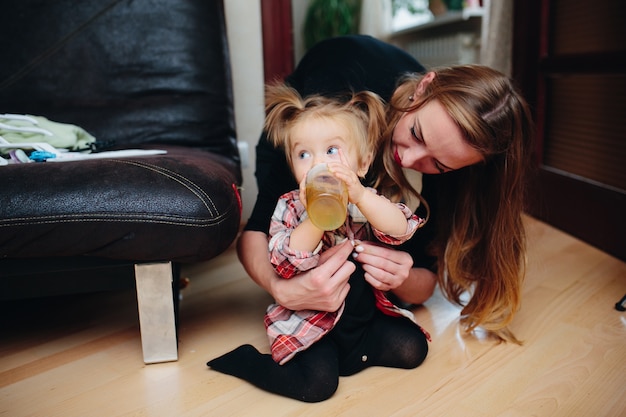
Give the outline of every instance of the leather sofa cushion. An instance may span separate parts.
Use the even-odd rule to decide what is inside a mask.
[[[165,155],[112,159],[101,159],[71,162],[18,164],[0,168],[0,177],[3,182],[0,210],[0,258],[50,257],[61,256],[88,256],[141,261],[197,261],[211,258],[227,248],[236,234],[239,226],[241,208],[236,189],[235,163],[227,158],[209,152],[181,147],[161,147],[169,152]]]
[[[226,249],[235,237],[238,230],[241,210],[237,196],[233,162],[224,157],[203,151],[195,151],[179,147],[168,147],[166,155],[70,162],[21,164],[0,168],[3,185],[0,213],[0,258],[40,257],[85,255],[117,259],[133,259],[139,261],[195,261],[209,259]]]

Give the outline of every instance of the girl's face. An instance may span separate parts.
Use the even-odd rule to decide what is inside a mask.
[[[465,141],[459,128],[438,100],[432,100],[415,111],[403,115],[394,129],[391,146],[395,161],[400,167],[409,168],[427,174],[437,174],[452,171],[481,162],[485,158]]]
[[[360,175],[363,167],[359,166],[357,148],[350,131],[345,125],[339,121],[328,118],[308,117],[294,125],[291,131],[290,143],[291,147],[290,151],[293,173],[298,182],[302,181],[310,169],[317,164],[331,162],[341,162],[339,149],[347,161],[352,171]],[[364,170],[367,171],[367,165]]]

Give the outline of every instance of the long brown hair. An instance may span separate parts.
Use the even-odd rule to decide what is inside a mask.
[[[437,236],[430,250],[437,258],[439,286],[448,299],[464,307],[461,313],[461,320],[468,332],[480,326],[500,339],[520,343],[507,327],[520,307],[520,295],[525,269],[525,232],[522,220],[525,186],[532,148],[532,121],[528,106],[509,79],[498,71],[478,64],[434,69],[435,76],[420,96],[414,96],[422,75],[409,75],[401,81],[390,101],[385,139],[388,144],[378,156],[375,172],[379,174],[377,185],[382,193],[397,198],[404,189],[416,193],[393,160],[391,141],[393,130],[402,115],[416,110],[431,100],[439,100],[460,129],[466,141],[484,156],[485,162],[442,175],[439,183],[437,211]],[[469,300],[463,301],[466,291],[470,295]]]

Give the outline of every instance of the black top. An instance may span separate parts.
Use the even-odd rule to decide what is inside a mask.
[[[303,96],[314,94],[334,95],[347,92],[368,90],[376,93],[388,102],[395,88],[399,77],[410,72],[425,72],[424,67],[405,51],[369,36],[359,35],[348,35],[322,41],[309,50],[300,62],[294,72],[286,78],[286,82],[293,87]],[[274,148],[263,131],[256,149],[256,175],[259,192],[256,203],[245,229],[268,233],[270,220],[278,199],[283,193],[298,188],[287,163],[283,150]],[[412,254],[416,266],[430,267],[433,260],[425,254],[425,247],[432,238],[432,220],[425,229],[419,230],[402,248]],[[432,195],[431,176],[424,175],[422,195],[432,204],[428,195]]]

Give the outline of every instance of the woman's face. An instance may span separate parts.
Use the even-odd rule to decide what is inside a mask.
[[[392,150],[396,163],[402,167],[411,169],[428,174],[436,174],[452,171],[481,162],[483,159],[482,155],[465,141],[460,130],[438,100],[432,100],[415,111],[403,115],[394,129],[392,141]]]

